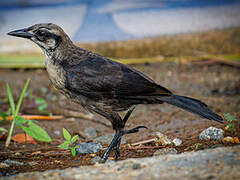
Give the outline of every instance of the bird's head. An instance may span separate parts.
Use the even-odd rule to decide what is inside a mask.
[[[40,24],[36,24],[30,27],[13,31],[9,32],[8,35],[25,38],[31,40],[41,47],[45,52],[52,52],[62,44],[66,44],[71,43],[71,41],[64,31],[58,26],[54,24],[50,23],[42,23]]]

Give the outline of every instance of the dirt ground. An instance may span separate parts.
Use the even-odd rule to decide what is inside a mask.
[[[208,104],[211,109],[220,114],[229,113],[240,118],[240,69],[226,66],[217,65],[200,67],[195,65],[170,62],[168,63],[162,63],[138,65],[131,65],[135,68],[146,73],[161,85],[166,87],[177,94],[193,97],[199,99]],[[208,127],[212,126],[224,129],[226,125],[202,119],[197,116],[167,104],[161,105],[138,105],[134,112],[128,121],[126,129],[135,127],[139,125],[143,125],[148,127],[148,129],[142,129],[140,133],[130,134],[125,137],[127,144],[121,146],[120,150],[121,154],[120,159],[147,157],[152,156],[157,149],[166,148],[150,144],[139,147],[130,147],[127,143],[132,143],[155,136],[155,132],[160,132],[166,135],[171,139],[176,138],[180,138],[183,142],[180,146],[176,148],[179,153],[187,151],[193,151],[220,146],[231,146],[235,144],[226,144],[216,141],[201,141],[198,137],[201,132]],[[60,169],[85,165],[90,165],[90,161],[92,157],[103,154],[104,150],[98,153],[72,157],[69,151],[56,148],[56,146],[63,142],[62,129],[64,127],[69,130],[71,134],[77,134],[84,135],[83,131],[89,127],[93,127],[97,130],[98,136],[108,133],[113,133],[112,129],[99,123],[89,120],[79,118],[65,117],[61,120],[39,121],[40,126],[44,128],[54,140],[50,144],[38,142],[36,145],[30,144],[19,144],[15,142],[11,142],[9,149],[4,148],[5,141],[0,140],[0,163],[8,159],[26,163],[25,166],[10,165],[10,168],[1,168],[2,175],[9,175],[24,172],[39,171],[43,171],[51,169]],[[18,97],[28,77],[32,78],[27,96],[24,100],[21,110],[21,114],[47,114],[53,111],[59,115],[63,110],[70,111],[82,111],[86,113],[81,107],[69,101],[55,90],[51,85],[46,72],[44,69],[32,70],[24,70],[0,69],[0,112],[6,112],[10,106],[7,101],[6,82],[10,84],[14,97]],[[47,102],[48,106],[48,110],[44,112],[37,110],[38,106],[35,102],[36,97],[43,97]],[[10,124],[5,122],[0,124],[1,127],[9,128]],[[95,117],[108,125],[109,123],[100,116]],[[90,141],[91,139],[80,138],[80,141]],[[14,134],[22,131],[16,128]],[[226,132],[227,136],[234,132]],[[54,101],[53,96],[58,97]],[[112,153],[110,159],[114,156]],[[34,164],[28,162],[35,162]]]

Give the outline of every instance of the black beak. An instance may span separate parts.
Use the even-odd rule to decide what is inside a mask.
[[[25,38],[29,38],[33,37],[33,34],[31,34],[28,32],[27,31],[26,27],[25,29],[23,29],[12,31],[6,34],[13,36]]]

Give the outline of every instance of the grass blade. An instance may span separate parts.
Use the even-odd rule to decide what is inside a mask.
[[[24,97],[25,92],[26,92],[29,82],[30,82],[30,78],[29,77],[24,87],[24,89],[23,89],[19,99],[18,102],[15,113],[15,115],[17,115],[19,111],[22,101]]]
[[[12,113],[12,115],[15,115],[15,105],[11,90],[7,82],[6,88],[7,86],[7,91],[10,104]]]

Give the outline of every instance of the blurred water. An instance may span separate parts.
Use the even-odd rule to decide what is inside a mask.
[[[46,22],[50,22],[58,24],[67,32],[74,41],[83,42],[91,42],[104,41],[132,39],[167,34],[171,34],[201,31],[211,29],[217,29],[240,26],[240,1],[236,0],[147,0],[70,0],[0,0],[0,45],[6,44],[6,42],[14,42],[20,40],[6,36],[6,33],[14,29],[26,27],[36,23]],[[9,47],[4,48],[9,50]]]

